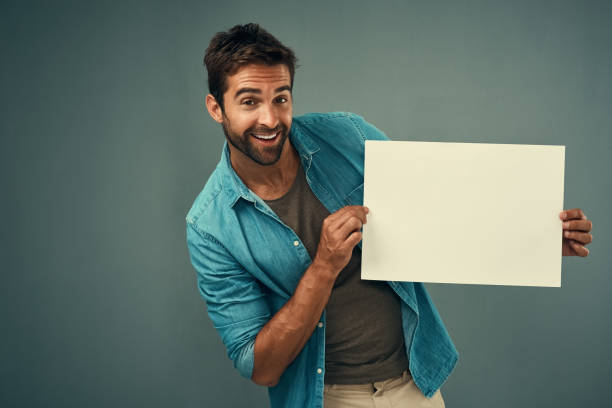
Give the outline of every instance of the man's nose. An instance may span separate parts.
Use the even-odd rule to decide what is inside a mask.
[[[270,129],[276,128],[279,123],[279,121],[275,107],[269,104],[265,104],[261,106],[259,118],[259,124],[265,126]]]

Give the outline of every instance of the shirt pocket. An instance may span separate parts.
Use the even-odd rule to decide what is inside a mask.
[[[363,205],[364,184],[362,183],[351,191],[346,197],[344,200],[347,205]]]

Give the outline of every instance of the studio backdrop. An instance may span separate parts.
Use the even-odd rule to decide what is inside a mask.
[[[296,52],[299,62],[294,85],[294,113],[341,111],[355,112],[396,140],[566,145],[564,208],[581,207],[594,223],[590,257],[563,259],[562,288],[426,284],[460,354],[459,365],[441,389],[448,407],[571,407],[608,405],[612,339],[610,204],[612,197],[612,6],[606,1],[289,1],[280,2],[224,1],[86,1],[4,1],[0,7],[0,113],[1,227],[0,324],[0,407],[267,407],[267,391],[238,375],[210,321],[196,284],[185,241],[185,215],[219,160],[224,138],[221,128],[205,112],[206,72],[201,61],[211,36],[238,23],[258,22]]]

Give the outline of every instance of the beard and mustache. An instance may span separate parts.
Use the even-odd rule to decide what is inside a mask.
[[[281,123],[273,129],[257,127],[251,127],[245,130],[241,135],[231,131],[229,122],[226,117],[222,123],[223,130],[227,140],[237,149],[258,164],[265,166],[273,165],[279,160],[286,140],[290,131],[285,124]],[[261,149],[256,148],[253,140],[254,136],[251,134],[265,134],[267,135],[279,133],[278,138],[281,138],[274,145],[266,146]]]

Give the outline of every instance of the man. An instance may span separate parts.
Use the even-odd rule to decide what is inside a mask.
[[[292,118],[292,91],[296,58],[293,52],[256,24],[248,24],[214,35],[205,56],[210,91],[205,102],[211,117],[221,124],[227,140],[219,163],[187,215],[187,240],[192,262],[197,272],[199,289],[207,304],[208,312],[238,371],[258,384],[268,386],[272,407],[303,407],[368,406],[445,406],[439,390],[454,367],[459,356],[438,314],[422,283],[360,281],[361,227],[367,220],[368,209],[362,206],[364,140],[387,140],[383,133],[356,115],[347,113],[313,114]],[[591,241],[591,223],[578,208],[559,214],[564,221],[563,255],[588,255],[585,245]]]

